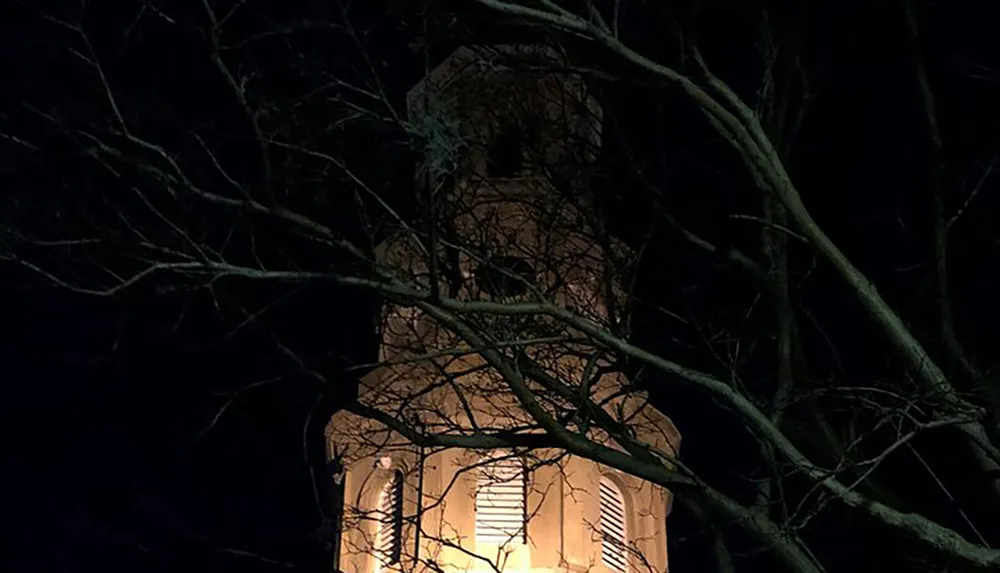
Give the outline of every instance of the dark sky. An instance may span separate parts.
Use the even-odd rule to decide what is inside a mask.
[[[0,267],[0,363],[4,364],[3,433],[11,439],[3,515],[15,550],[12,571],[161,571],[215,569],[228,571],[321,570],[328,564],[312,480],[322,422],[349,394],[360,372],[350,366],[372,360],[374,301],[360,294],[316,287],[296,294],[257,325],[233,331],[236,315],[216,312],[210,297],[160,297],[154,283],[113,299],[90,298],[51,288],[10,265]],[[893,2],[876,2],[865,8],[817,8],[811,17],[811,54],[830,70],[790,165],[817,219],[908,318],[918,333],[933,337],[926,311],[926,177],[917,102]],[[217,144],[238,131],[239,117],[215,117],[226,103],[200,62],[203,41],[193,25],[179,30],[144,20],[132,44],[119,39],[134,16],[97,2],[86,24],[142,125],[168,142],[177,128],[217,121]],[[1000,78],[991,19],[965,2],[933,7],[924,46],[937,96],[953,194],[948,207],[955,211],[998,148]],[[651,121],[659,100],[682,107],[685,102],[645,88],[614,90],[606,86],[605,96],[614,104],[610,132],[647,150],[642,160],[668,192],[668,204],[711,237],[725,242],[740,234],[733,224],[704,213],[707,201],[741,206],[750,190],[745,173],[694,113],[671,115],[667,125],[692,137],[659,139],[665,124]],[[102,105],[65,50],[67,33],[33,15],[36,7],[19,4],[0,56],[12,75],[0,127],[33,129],[23,103],[85,115]],[[984,332],[983,318],[1000,312],[991,269],[1000,256],[994,228],[998,203],[995,183],[987,187],[955,232],[954,272],[958,319],[973,351],[981,352],[997,343],[996,332]],[[842,359],[850,375],[894,367],[885,346],[822,263],[801,295],[822,321],[852,333]],[[672,263],[670,278],[647,268],[639,290],[647,294],[674,289],[681,273],[692,284],[668,295],[695,308],[742,308],[730,291],[741,279],[715,265],[702,266],[665,238],[650,268]],[[407,47],[418,33],[402,24],[406,11],[393,3],[381,18],[359,7],[353,15],[395,102],[420,74],[421,54]],[[741,453],[735,446],[718,455],[720,433],[745,434],[739,426],[710,417],[681,389],[656,397],[685,435],[686,456],[721,476]],[[50,196],[73,208],[56,183],[71,177],[102,182],[48,135],[48,156],[0,163],[10,182],[3,198]],[[744,71],[753,41],[739,10],[722,7],[705,35],[706,55],[737,89],[746,91],[757,76]],[[331,145],[349,146],[365,175],[405,187],[412,156],[384,152],[387,135],[376,130],[332,139]],[[252,8],[228,41],[263,30],[261,22],[295,22],[332,9],[307,3],[275,3],[271,9]],[[437,58],[474,33],[497,38],[512,32],[486,16],[444,28],[451,19],[443,8],[433,25],[443,27],[432,49]],[[348,40],[309,43],[305,66],[355,70],[362,65]],[[610,202],[613,227],[637,229],[650,205],[626,192]],[[326,388],[296,369],[273,345],[274,336],[291,343],[336,385]],[[221,296],[258,309],[281,293],[226,285]],[[278,71],[295,50],[279,46],[254,52],[249,67]],[[651,18],[633,27],[635,44],[673,54],[657,40],[664,21]],[[639,324],[642,340],[658,350],[677,354],[663,323]],[[318,214],[346,229],[351,214],[340,204],[316,207]],[[275,74],[260,89],[275,98],[300,86]],[[710,566],[695,550],[671,560],[680,572]],[[186,14],[196,3],[168,2],[161,7],[168,13]],[[622,64],[585,49],[585,56],[621,71]],[[341,264],[308,251],[301,256],[323,264]],[[239,136],[231,136],[233,154],[245,153]],[[692,526],[679,515],[681,533]]]

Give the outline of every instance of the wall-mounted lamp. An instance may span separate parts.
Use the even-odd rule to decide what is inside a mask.
[[[331,454],[331,458],[327,465],[327,468],[331,477],[336,485],[342,485],[345,474],[345,467],[343,461],[343,456],[334,445]]]

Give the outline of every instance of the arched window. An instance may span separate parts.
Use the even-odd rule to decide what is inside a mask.
[[[525,468],[522,461],[514,456],[494,460],[481,466],[479,473],[475,507],[476,515],[476,543],[496,545],[526,543],[526,484]]]
[[[602,476],[600,483],[600,520],[599,524],[602,543],[602,561],[610,569],[618,573],[625,573],[627,568],[627,536],[626,519],[624,498],[620,489],[613,481],[606,476]]]
[[[520,296],[528,291],[528,285],[534,283],[536,276],[535,270],[529,262],[519,257],[499,255],[491,257],[478,267],[475,272],[475,279],[479,288],[492,297],[496,298]]]
[[[376,560],[375,571],[380,571],[387,567],[399,562],[402,548],[402,530],[403,516],[402,512],[403,486],[403,476],[401,471],[397,470],[381,489],[378,497],[375,515],[376,519],[376,530],[374,552]]]
[[[523,166],[523,135],[519,125],[511,121],[504,121],[488,144],[486,169],[488,177],[509,178],[518,176]]]

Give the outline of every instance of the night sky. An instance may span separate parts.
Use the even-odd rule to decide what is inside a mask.
[[[212,296],[153,278],[111,298],[73,294],[0,257],[0,359],[4,392],[0,412],[7,451],[2,519],[13,561],[3,571],[326,571],[330,564],[329,533],[320,529],[330,494],[322,484],[322,425],[345,402],[375,356],[377,300],[365,293],[318,285],[307,288],[224,282]],[[822,64],[817,94],[787,164],[815,217],[938,357],[941,350],[933,313],[925,136],[898,2],[810,2],[804,58]],[[744,244],[759,232],[715,207],[748,213],[757,203],[745,169],[683,97],[645,79],[592,45],[569,38],[583,61],[624,79],[594,81],[608,111],[606,171],[598,186],[612,230],[634,245],[649,235],[654,211],[663,208],[721,246]],[[34,109],[63,115],[83,125],[107,125],[109,116],[100,90],[67,47],[81,50],[76,38],[39,14],[76,15],[80,7],[24,1],[2,8],[0,131],[33,141],[33,150],[0,138],[0,252],[13,243],[11,229],[76,230],[83,205],[97,204],[115,183]],[[958,211],[981,178],[985,181],[952,233],[951,268],[957,326],[969,351],[1000,373],[996,357],[997,278],[1000,175],[983,178],[1000,151],[1000,56],[989,10],[974,2],[922,3],[923,51],[936,97],[945,155],[948,212]],[[343,18],[333,2],[250,3],[236,12],[222,42],[272,42],[250,52],[234,49],[227,57],[259,75],[253,86],[262,99],[291,97],[325,81],[321,73],[368,79],[375,69],[393,106],[421,76],[425,56],[437,62],[462,42],[543,37],[461,2],[431,3],[427,46],[418,9],[403,2],[358,2],[348,12],[354,35],[307,24]],[[200,129],[240,180],[256,180],[252,141],[210,64],[200,2],[89,3],[84,25],[132,120],[183,159],[196,152],[184,133]],[[815,355],[813,376],[862,380],[896,375],[900,362],[830,268],[796,244],[791,257],[801,280],[795,299],[810,312],[802,333]],[[649,306],[666,305],[723,323],[767,330],[768,325],[738,322],[754,294],[746,277],[717,261],[706,261],[659,225],[639,272],[637,292]],[[657,405],[671,416],[684,435],[683,458],[719,483],[739,484],[735,468],[753,464],[748,432],[701,394],[648,373]],[[305,106],[288,132],[348,159],[359,175],[412,215],[412,156],[398,134],[376,122],[326,133],[322,108]],[[739,2],[707,2],[700,40],[716,72],[744,96],[756,90],[754,13]],[[647,309],[637,314],[635,340],[680,362],[711,369],[711,358],[690,343],[700,335]],[[672,63],[679,49],[664,38],[671,22],[663,8],[625,1],[630,7],[628,37],[635,48]],[[264,225],[256,230],[264,257],[278,261],[292,253],[301,264],[344,269],[351,263]],[[713,566],[690,516],[678,508],[671,522],[673,572],[704,571]],[[311,214],[352,238],[363,237],[352,193],[302,202]],[[962,504],[973,505],[982,482],[963,482],[964,467],[945,441],[922,444]],[[901,460],[883,475],[906,495],[937,491],[913,460]],[[820,544],[845,571],[859,558],[881,563],[877,550],[828,534]],[[277,169],[288,185],[322,188],[324,173],[290,160]],[[275,339],[291,346],[333,384],[322,385],[275,347]],[[942,495],[922,509],[953,528],[963,525]],[[635,159],[663,194],[649,196],[620,151],[637,148]],[[212,211],[189,215],[212,233],[231,223]],[[305,30],[273,41],[257,39],[263,32],[299,25]],[[999,546],[1000,524],[994,517],[982,529]],[[763,558],[745,555],[745,571],[766,570]],[[245,313],[267,308],[257,321],[241,326]],[[99,273],[86,265],[66,265],[68,273]],[[381,220],[368,221],[380,237],[387,232]],[[748,368],[768,369],[769,354]],[[112,260],[113,250],[91,260]],[[168,26],[156,10],[177,21]],[[856,532],[872,526],[858,519]]]

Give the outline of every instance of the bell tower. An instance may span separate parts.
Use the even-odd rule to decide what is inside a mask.
[[[672,497],[667,489],[555,448],[511,384],[484,355],[491,353],[517,364],[518,376],[545,416],[602,444],[617,448],[614,436],[574,412],[574,400],[586,399],[633,435],[661,451],[677,453],[681,437],[672,423],[604,362],[567,327],[543,315],[481,314],[428,316],[414,306],[386,304],[381,326],[380,365],[361,380],[358,399],[363,415],[335,413],[326,429],[330,454],[341,460],[344,507],[338,568],[345,573],[419,572],[520,573],[662,573],[668,571],[666,521]],[[601,139],[601,110],[579,76],[567,72],[556,52],[535,46],[460,47],[407,94],[408,116],[414,140],[425,154],[414,181],[424,200],[428,225],[405,225],[376,250],[377,260],[416,288],[438,288],[442,295],[457,300],[555,304],[599,323],[606,322],[624,294],[607,261],[629,255],[623,244],[598,240],[584,168],[598,156]]]

